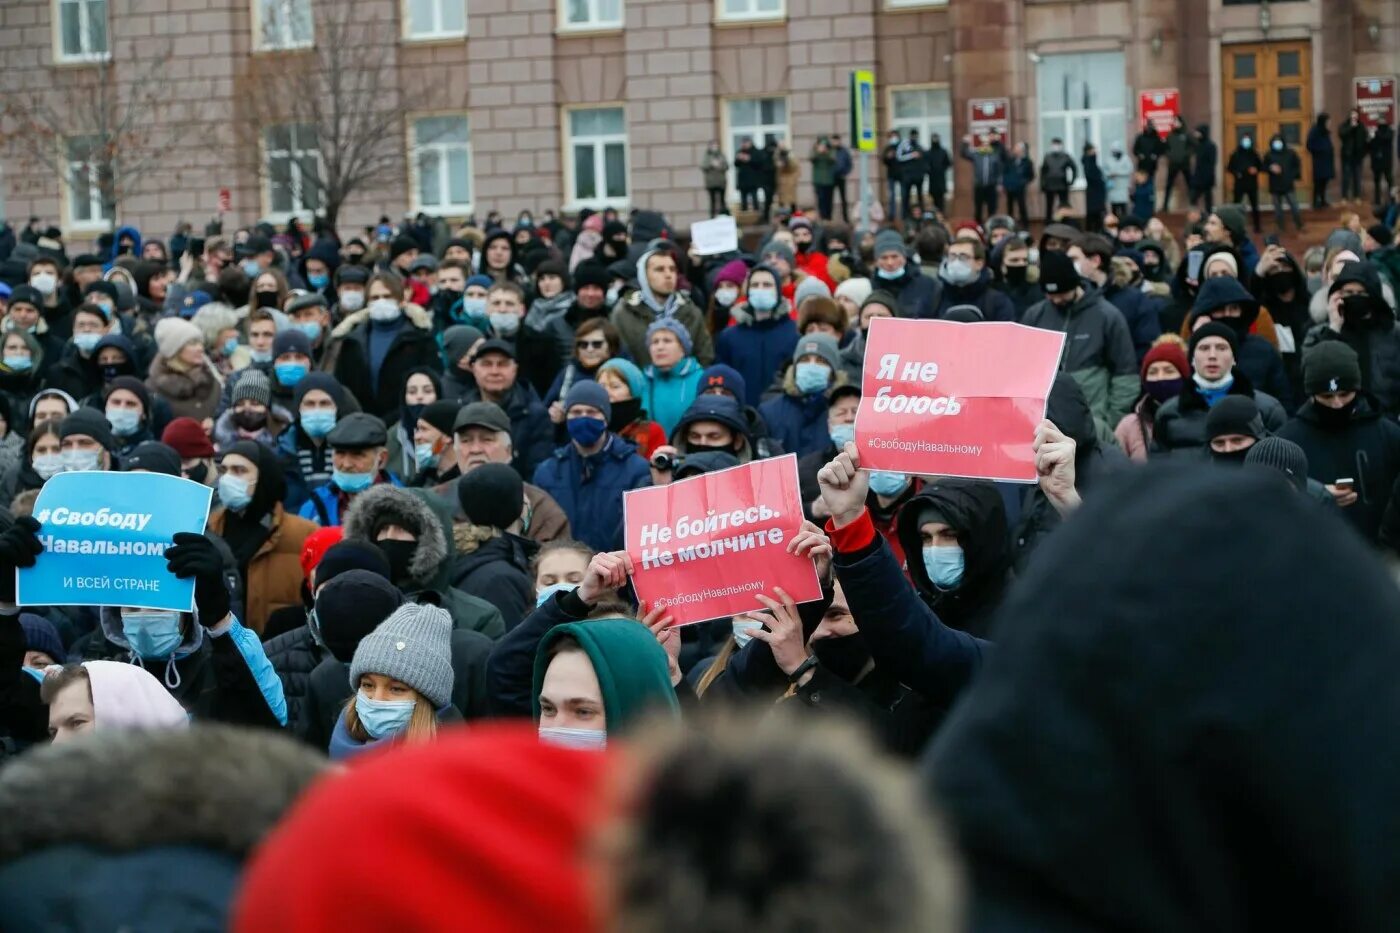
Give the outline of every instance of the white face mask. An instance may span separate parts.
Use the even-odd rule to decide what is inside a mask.
[[[606,730],[597,730],[539,726],[538,737],[542,743],[563,747],[585,750],[603,750],[606,746]]]
[[[31,276],[29,284],[46,297],[53,293],[57,284],[57,278],[53,273],[45,272],[37,272]]]
[[[492,329],[500,336],[508,337],[513,335],[518,331],[520,323],[520,316],[510,312],[495,312],[488,315]]]
[[[372,320],[382,322],[391,322],[399,318],[402,312],[398,303],[392,299],[380,298],[369,303],[369,315]]]
[[[731,307],[737,298],[739,289],[733,288],[718,289],[715,294],[716,303],[722,307]]]
[[[365,301],[365,295],[363,291],[357,290],[351,290],[339,294],[339,303],[342,309],[347,311],[354,312],[363,308]]]

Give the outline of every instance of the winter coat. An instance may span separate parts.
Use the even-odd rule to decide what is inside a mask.
[[[745,404],[756,405],[760,403],[763,390],[780,370],[790,361],[798,340],[797,324],[787,312],[785,306],[775,311],[772,317],[748,324],[740,323],[726,328],[716,336],[716,362],[732,367],[744,378],[746,390]]]
[[[1326,324],[1314,326],[1304,339],[1304,351],[1324,341],[1341,340],[1357,352],[1360,363],[1363,388],[1374,395],[1382,411],[1392,418],[1400,414],[1400,326],[1389,311],[1389,306],[1382,301],[1377,303],[1382,313],[1370,324],[1360,326],[1345,322],[1340,334]]]
[[[734,161],[736,172],[736,188],[741,191],[757,190],[763,187],[764,173],[764,164],[766,157],[760,149],[756,148],[745,150],[741,148],[736,153]]]
[[[1142,131],[1135,139],[1133,147],[1133,154],[1137,159],[1137,167],[1154,176],[1158,161],[1165,152],[1165,143],[1154,128],[1150,125],[1144,127]]]
[[[1103,170],[1107,183],[1107,199],[1110,204],[1125,204],[1129,201],[1131,181],[1134,169],[1132,161],[1125,153],[1110,153],[1104,161]]]
[[[1152,447],[1153,455],[1178,455],[1184,452],[1198,456],[1206,446],[1206,422],[1209,410],[1208,402],[1189,378],[1180,395],[1163,403],[1154,420]],[[1234,371],[1234,380],[1228,391],[1227,395],[1242,395],[1254,398],[1265,427],[1271,433],[1278,432],[1288,419],[1284,408],[1274,397],[1254,389],[1248,378],[1237,367]]]
[[[1395,135],[1392,127],[1388,125],[1377,125],[1369,144],[1370,161],[1374,172],[1393,167],[1395,155]],[[1377,195],[1377,200],[1382,200],[1383,195]]]
[[[800,163],[789,151],[785,150],[777,153],[774,160],[777,187],[775,197],[776,203],[792,206],[797,204],[798,196],[798,187],[800,176]]]
[[[264,652],[281,682],[287,705],[289,733],[299,738],[305,738],[309,731],[306,703],[311,673],[321,661],[330,656],[329,651],[317,643],[308,625],[303,624],[263,642]]]
[[[530,476],[536,465],[548,456],[553,444],[553,425],[549,419],[547,410],[532,386],[518,380],[504,399],[498,403],[510,419],[513,450],[511,464],[523,478]],[[484,400],[479,389],[473,389],[463,396],[463,404]]]
[[[933,316],[938,319],[944,319],[951,308],[960,305],[971,305],[977,307],[985,321],[1011,322],[1016,321],[1016,309],[1007,295],[993,287],[993,278],[990,268],[984,266],[976,280],[966,286],[957,286],[940,280],[941,288],[940,299]]]
[[[183,371],[171,368],[170,363],[164,356],[157,355],[152,362],[146,384],[153,393],[158,395],[168,403],[174,417],[190,417],[199,422],[215,417],[223,386],[220,377],[209,362]]]
[[[1269,190],[1271,194],[1285,194],[1292,193],[1301,171],[1301,163],[1296,153],[1286,145],[1282,150],[1274,151],[1271,147],[1263,162],[1263,172],[1269,177]],[[1276,174],[1272,169],[1276,166],[1280,169]]]
[[[597,551],[615,550],[623,545],[623,517],[622,498],[625,491],[651,485],[650,469],[633,445],[614,435],[600,452],[587,458],[583,457],[573,443],[562,446],[536,468],[532,482],[556,500],[567,515],[575,537]]]
[[[1002,182],[1005,192],[1009,195],[1018,194],[1026,190],[1030,182],[1035,179],[1035,166],[1029,157],[1009,157],[1005,163],[1002,174]]]
[[[1263,162],[1256,150],[1252,148],[1237,147],[1232,154],[1227,165],[1227,171],[1234,180],[1234,192],[1258,191],[1258,177],[1263,170]]]
[[[340,347],[333,374],[349,394],[358,399],[364,411],[384,419],[400,407],[404,383],[412,370],[422,368],[441,373],[441,358],[431,330],[431,319],[427,311],[415,304],[405,302],[402,326],[394,337],[382,364],[377,384],[373,381],[370,364],[369,332],[373,324],[366,309],[351,314],[332,330],[332,338]]]
[[[1006,157],[1005,150],[999,143],[994,146],[974,148],[969,143],[963,143],[961,155],[972,164],[973,184],[977,187],[995,187],[1002,182],[1004,165]]]
[[[1168,134],[1165,140],[1165,149],[1169,168],[1189,169],[1192,156],[1195,149],[1195,141],[1183,126],[1175,126]]]
[[[921,182],[927,170],[923,150],[919,144],[905,137],[899,144],[896,150],[897,169],[899,174],[900,181],[905,184],[917,184]]]
[[[1132,336],[1123,315],[1096,290],[1086,289],[1083,295],[1064,312],[1047,299],[1027,309],[1022,324],[1067,333],[1060,369],[1074,376],[1079,383],[1096,419],[1107,428],[1111,428],[1128,412],[1136,400],[1140,389],[1140,379]]]
[[[1200,128],[1204,135],[1196,144],[1195,160],[1190,182],[1192,187],[1198,190],[1207,190],[1214,187],[1218,160],[1218,146],[1205,133],[1209,129],[1208,125]]]
[[[935,142],[924,152],[930,192],[941,193],[946,191],[948,174],[952,169],[952,161],[949,151],[940,144]]]
[[[514,627],[534,607],[535,597],[533,578],[530,573],[530,561],[539,548],[534,542],[507,532],[481,543],[469,553],[458,553],[449,571],[452,587],[480,598],[499,608],[507,631]]]
[[[820,187],[833,186],[835,182],[835,158],[828,144],[826,151],[819,151],[818,146],[814,144],[810,157],[812,168],[812,182],[814,186]]]
[[[825,390],[804,395],[795,384],[795,367],[789,367],[782,384],[783,392],[759,405],[759,412],[767,423],[770,434],[779,441],[787,452],[795,453],[800,457],[825,449],[830,443],[827,421],[830,394],[833,389],[846,383],[846,374],[838,371],[831,385]]]
[[[249,562],[245,581],[247,627],[260,635],[271,613],[286,607],[301,605],[301,589],[304,578],[300,554],[306,539],[317,527],[314,523],[286,512],[281,503],[277,503],[270,515],[271,532]],[[208,532],[223,536],[227,511],[221,506],[211,514],[208,521]]]
[[[1085,183],[1086,213],[1090,215],[1100,215],[1107,209],[1107,185],[1105,176],[1098,163],[1096,154],[1089,154],[1082,157],[1082,166]]]
[[[1131,412],[1123,417],[1114,429],[1114,437],[1122,451],[1135,463],[1147,463],[1152,442],[1155,408],[1150,397],[1145,396],[1140,399]]]
[[[1060,193],[1069,191],[1078,176],[1076,165],[1072,157],[1067,152],[1050,152],[1044,156],[1040,169],[1040,186],[1042,191]]]
[[[729,162],[722,152],[718,150],[707,150],[700,164],[704,186],[708,189],[725,188],[727,184],[727,174],[729,167]]]
[[[941,281],[922,274],[914,262],[908,261],[899,278],[887,279],[879,275],[872,276],[872,283],[896,296],[899,306],[895,309],[897,317],[923,319],[932,317],[940,302]]]
[[[621,335],[623,345],[632,360],[640,362],[650,360],[650,355],[646,333],[647,329],[656,319],[656,312],[644,302],[639,289],[619,301],[610,314],[610,319]],[[686,296],[682,294],[672,314],[687,329],[692,341],[692,353],[704,366],[714,362],[714,345],[702,311]]]
[[[1104,288],[1102,295],[1111,304],[1120,311],[1129,330],[1136,356],[1140,361],[1161,333],[1160,321],[1156,309],[1147,296],[1139,287],[1112,282]]]
[[[1364,159],[1368,146],[1368,132],[1366,126],[1359,121],[1354,123],[1349,120],[1341,125],[1338,130],[1341,158],[1347,163],[1359,163]]]
[[[1328,181],[1335,177],[1335,151],[1329,130],[1321,122],[1317,122],[1310,128],[1306,141],[1306,147],[1312,162],[1312,176],[1315,183]]]
[[[652,365],[645,366],[644,372],[645,381],[641,398],[643,407],[651,419],[657,423],[668,436],[693,401],[698,396],[703,375],[703,368],[694,357],[687,356],[667,371],[663,371]]]
[[[576,299],[574,291],[566,290],[549,299],[538,298],[531,305],[523,321],[517,340],[517,353],[519,358],[521,375],[531,383],[539,393],[544,393],[560,369],[572,360],[574,352],[574,329],[563,324],[564,318],[573,307]]]

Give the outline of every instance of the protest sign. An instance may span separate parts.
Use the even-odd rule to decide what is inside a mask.
[[[691,226],[691,235],[692,243],[698,254],[703,256],[716,255],[737,251],[738,247],[738,231],[736,221],[732,216],[725,215],[707,220],[694,222]]]
[[[670,484],[629,491],[624,495],[625,541],[634,568],[632,582],[638,598],[650,607],[666,607],[679,626],[761,609],[757,594],[773,595],[775,586],[784,589],[797,603],[820,599],[820,586],[812,560],[787,554],[786,547],[803,522],[795,455],[789,454],[695,477]]]
[[[152,473],[89,472],[58,473],[43,485],[32,513],[41,526],[38,536],[45,549],[32,568],[17,570],[17,601],[19,605],[123,606],[182,611],[194,610],[194,580],[180,580],[168,571],[164,553],[176,532],[204,532],[213,489],[184,478]]]
[[[877,317],[871,322],[865,350],[862,395],[854,432],[863,468],[911,474],[980,478],[1032,483],[1037,477],[1031,448],[1036,426],[1044,416],[1047,398],[1057,370],[1065,337],[1063,333],[1009,323],[986,322],[974,323]]]
[[[1150,122],[1153,128],[1161,138],[1165,139],[1175,124],[1175,119],[1180,113],[1180,94],[1178,88],[1162,88],[1142,91],[1139,96],[1139,112],[1140,120]]]

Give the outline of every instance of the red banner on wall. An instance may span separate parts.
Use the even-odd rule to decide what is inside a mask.
[[[986,145],[993,131],[998,134],[1003,145],[1010,149],[1009,132],[1009,118],[1010,104],[1008,98],[970,99],[968,103],[969,118],[968,132],[973,138],[973,145],[978,146]]]
[[[632,584],[638,598],[650,608],[666,607],[680,626],[762,609],[756,595],[773,596],[775,587],[783,588],[797,603],[820,599],[820,586],[812,560],[787,554],[787,546],[803,522],[795,454],[758,461],[665,485],[630,491],[624,494],[625,542],[633,564]]]
[[[1033,483],[1037,478],[1031,446],[1037,424],[1044,418],[1047,397],[1058,367],[1065,334],[1011,323],[990,322],[972,323],[880,317],[872,320],[865,349],[862,395],[854,431],[863,468],[919,475],[941,475]]]
[[[1175,119],[1180,113],[1180,92],[1175,87],[1142,91],[1139,98],[1139,113],[1140,121],[1151,121],[1153,127],[1161,138],[1165,139],[1175,123]]]
[[[1374,128],[1383,117],[1391,127],[1395,127],[1397,118],[1396,105],[1396,80],[1394,76],[1386,77],[1357,77],[1354,81],[1355,105],[1359,112],[1361,121],[1369,127]]]

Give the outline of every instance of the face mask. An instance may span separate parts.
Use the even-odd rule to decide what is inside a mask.
[[[753,638],[752,631],[763,628],[760,622],[747,619],[741,619],[732,621],[732,633],[739,648],[746,646]]]
[[[542,743],[571,749],[602,751],[606,746],[606,730],[595,730],[540,726],[539,731],[539,738]]]
[[[893,498],[898,496],[907,488],[909,481],[905,474],[885,471],[871,471],[869,478],[869,488],[878,495],[888,498]]]
[[[1211,451],[1211,460],[1214,465],[1236,467],[1242,466],[1249,451],[1248,447],[1236,451],[1224,452]]]
[[[1320,424],[1329,427],[1341,427],[1350,423],[1355,406],[1355,400],[1340,408],[1334,408],[1314,402],[1313,408]]]
[[[57,284],[57,278],[53,273],[43,272],[33,274],[28,283],[46,297],[53,293]]]
[[[410,576],[410,568],[418,546],[416,541],[407,541],[388,539],[376,541],[375,546],[383,553],[390,567],[391,573],[391,580],[398,581],[407,580]]]
[[[274,291],[260,291],[255,293],[256,301],[257,306],[261,308],[272,308],[274,309],[278,307],[278,294]]]
[[[324,274],[308,274],[308,282],[312,288],[319,290],[325,288],[329,283],[329,276]]]
[[[115,309],[114,305],[107,301],[98,301],[93,303],[102,310],[104,314],[104,316],[110,319]]]
[[[24,356],[3,356],[3,362],[6,368],[16,372],[25,372],[32,368],[32,361],[30,357]]]
[[[428,443],[415,445],[414,452],[416,464],[420,470],[424,470],[434,467],[438,464],[440,456],[435,450],[433,444]]]
[[[923,548],[923,559],[926,571],[933,584],[940,589],[949,590],[959,586],[963,577],[965,566],[965,554],[960,546],[934,546]]]
[[[540,591],[537,597],[536,606],[539,607],[552,598],[556,593],[565,592],[570,592],[576,590],[579,584],[573,583],[557,583],[549,586]]]
[[[20,327],[13,319],[7,318],[4,321],[4,330],[8,332],[15,331],[21,331],[32,334],[37,333],[37,323],[26,327]]]
[[[332,469],[332,482],[344,492],[352,494],[361,492],[368,488],[372,485],[375,473],[371,472],[361,473],[353,473],[342,471],[338,469]]]
[[[77,472],[94,471],[99,469],[100,461],[99,452],[94,450],[72,449],[60,452],[65,472]]]
[[[309,369],[308,364],[289,362],[275,364],[274,372],[279,383],[284,386],[289,387],[295,386],[299,382],[307,375]]]
[[[854,424],[841,424],[829,427],[829,436],[833,444],[838,452],[844,450],[845,443],[854,442]]]
[[[230,474],[225,474],[219,478],[217,487],[220,500],[227,508],[236,511],[240,511],[248,506],[251,501],[251,493],[246,481]]]
[[[1144,390],[1147,395],[1159,403],[1164,402],[1179,395],[1185,384],[1184,378],[1176,378],[1144,382]]]
[[[348,290],[339,294],[339,303],[341,308],[346,311],[353,312],[357,311],[364,307],[365,299],[365,293],[360,290]]]
[[[715,296],[716,304],[726,308],[731,307],[737,299],[738,293],[738,289],[732,288],[726,288],[716,291]]]
[[[272,359],[272,354],[270,350],[264,350],[250,349],[251,360],[255,363],[270,363]]]
[[[295,323],[291,326],[304,333],[313,344],[322,336],[322,326],[320,322],[315,321],[303,322]]]
[[[94,350],[101,339],[102,335],[95,333],[79,333],[73,335],[72,342],[83,354],[91,354]]]
[[[355,706],[357,717],[372,739],[384,739],[397,734],[405,728],[411,719],[416,704],[414,700],[401,700],[381,701],[370,698],[361,693],[356,693]]]
[[[1280,141],[1275,141],[1271,144],[1271,148],[1275,151],[1280,151],[1284,148],[1284,144]]]
[[[759,288],[749,290],[747,301],[750,307],[757,313],[767,313],[772,311],[778,306],[778,294],[775,289]]]
[[[380,298],[369,303],[369,317],[374,321],[388,323],[399,319],[402,313],[398,302],[388,298]]]
[[[319,409],[303,411],[301,415],[301,427],[310,438],[324,438],[333,428],[336,422],[336,414],[335,410]]]
[[[597,443],[606,431],[606,423],[600,419],[589,417],[575,417],[567,420],[566,425],[569,434],[572,440],[583,447],[590,447]]]
[[[168,658],[183,641],[180,625],[180,616],[178,612],[143,610],[122,613],[123,631],[127,642],[133,652],[143,659]]]
[[[940,277],[950,285],[959,286],[971,283],[976,277],[976,273],[970,264],[959,259],[945,259],[940,269]]]
[[[233,355],[237,350],[239,343],[237,337],[229,337],[224,343],[222,347],[222,352],[225,357]]]
[[[607,291],[605,295],[605,303],[611,305],[616,303],[620,295],[620,286],[612,286]]]
[[[1004,279],[1010,284],[1017,286],[1023,285],[1027,282],[1028,266],[1011,266],[1004,269]]]
[[[64,471],[64,461],[61,454],[47,454],[34,457],[32,463],[34,470],[42,479],[46,480],[59,473]]]
[[[1369,295],[1359,294],[1357,295],[1344,295],[1341,300],[1341,314],[1345,323],[1364,324],[1372,318],[1374,310],[1373,300]]]
[[[520,316],[510,312],[498,312],[487,315],[492,328],[498,335],[506,337],[512,336],[518,331],[520,323]]]
[[[1240,145],[1243,149],[1248,150],[1252,148],[1252,139],[1246,138],[1241,141]]]
[[[482,297],[466,297],[462,299],[462,305],[463,311],[468,319],[477,320],[482,320],[486,318],[487,314],[486,310],[487,304],[486,298]]]
[[[201,461],[192,466],[185,471],[185,477],[197,483],[204,484],[208,471],[208,465]]]
[[[125,408],[110,408],[106,410],[105,415],[115,434],[120,437],[127,437],[137,432],[139,428],[141,417],[140,413],[134,410]]]
[[[825,363],[803,362],[798,362],[795,368],[795,382],[800,391],[807,395],[823,390],[829,385],[831,378],[831,370]]]
[[[886,280],[893,280],[901,278],[904,274],[904,267],[893,271],[888,270],[882,267],[878,267],[876,271],[879,277]]]
[[[241,270],[250,278],[254,278],[261,273],[261,266],[255,259],[246,259],[241,264]]]
[[[838,677],[850,684],[859,678],[870,659],[870,654],[863,637],[858,633],[852,635],[814,640],[810,642],[811,649],[821,664]]]
[[[267,413],[249,409],[242,409],[233,411],[231,419],[237,428],[250,432],[259,430],[265,427],[267,423]]]

